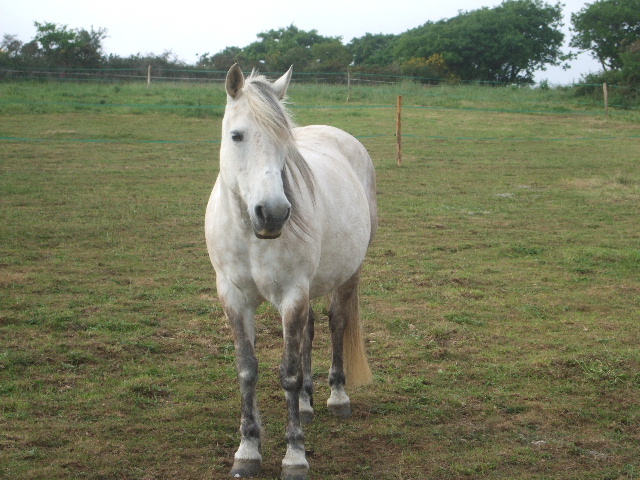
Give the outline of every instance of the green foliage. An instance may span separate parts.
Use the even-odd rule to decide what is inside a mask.
[[[621,73],[625,83],[632,86],[640,87],[640,39],[631,44],[621,53],[622,69]]]
[[[367,33],[362,37],[352,39],[348,46],[350,52],[353,58],[353,62],[356,67],[365,66],[387,66],[393,63],[395,60],[392,49],[394,43],[398,37],[391,34],[373,34]]]
[[[640,38],[640,0],[599,0],[591,4],[587,4],[580,12],[572,14],[571,19],[575,33],[570,45],[577,48],[592,52],[593,57],[598,59],[605,70],[610,69],[622,69],[624,62],[622,55],[628,48]]]
[[[20,56],[20,51],[23,45],[23,42],[19,40],[16,35],[8,34],[4,34],[2,41],[0,44],[0,58],[4,57],[13,58]]]
[[[170,50],[166,50],[161,54],[146,54],[144,55],[138,54],[127,57],[121,57],[117,55],[110,55],[105,60],[103,66],[107,69],[132,69],[141,68],[146,77],[147,67],[151,65],[154,76],[161,75],[164,70],[180,68],[180,69],[188,67],[184,63],[180,61],[174,53]]]
[[[534,71],[547,65],[557,65],[567,58],[560,51],[563,35],[559,30],[562,14],[560,5],[551,6],[539,0],[507,0],[501,5],[493,9],[485,8],[461,14],[451,19],[425,25],[401,35],[367,34],[360,38],[354,38],[345,48],[339,38],[322,37],[314,30],[306,32],[294,26],[259,33],[259,40],[242,49],[237,48],[227,49],[213,56],[206,55],[201,58],[201,65],[225,68],[236,62],[268,71],[284,71],[293,63],[298,71],[310,71],[344,72],[345,66],[352,63],[356,71],[395,74],[401,73],[415,77],[442,79],[457,79],[508,82],[530,82]],[[439,66],[433,62],[434,55],[440,55]]]
[[[298,72],[344,72],[351,61],[351,55],[338,37],[334,38],[321,36],[316,30],[306,31],[298,29],[294,24],[289,27],[266,31],[258,34],[258,41],[252,43],[245,48],[228,47],[213,56],[208,53],[201,56],[198,62],[198,66],[225,70],[235,63],[239,63],[245,68],[257,68],[263,71],[275,72],[287,70],[293,64]]]
[[[499,6],[492,9],[486,8],[463,13],[453,18],[434,23],[430,22],[401,36],[395,44],[395,54],[398,59],[409,59],[413,57],[427,58],[436,53],[442,54],[446,63],[455,74],[466,80],[474,80],[504,82],[531,82],[534,71],[547,65],[558,65],[567,58],[560,51],[564,36],[560,31],[562,16],[561,4],[551,6],[539,0],[506,0]]]
[[[105,29],[92,30],[78,29],[70,29],[65,25],[60,25],[48,22],[43,23],[35,22],[37,33],[33,40],[25,45],[20,45],[13,37],[5,35],[3,44],[14,58],[18,57],[18,51],[23,61],[46,66],[68,68],[96,68],[101,65],[103,58],[102,43],[107,33]]]
[[[339,38],[322,37],[315,29],[308,32],[299,29],[292,24],[288,27],[276,30],[272,30],[258,34],[259,41],[251,44],[244,49],[244,53],[251,64],[257,66],[266,71],[285,71],[292,65],[296,65],[299,72],[310,66],[314,66],[321,62],[330,63],[335,61],[344,65],[343,55],[346,50],[342,45]],[[317,46],[330,43],[334,48],[329,47],[323,51]],[[342,50],[336,49],[338,43]],[[337,58],[332,58],[331,55],[337,55]],[[315,46],[317,51],[312,51]]]
[[[234,64],[238,63],[242,65],[250,66],[250,63],[245,55],[244,50],[238,47],[227,47],[216,54],[212,55],[209,52],[199,56],[197,67],[214,69],[227,70]]]
[[[424,58],[419,58],[413,57],[401,64],[403,74],[414,78],[418,78],[426,82],[436,80],[437,75]]]
[[[600,85],[604,83],[615,86],[610,92],[610,104],[618,106],[637,108],[640,103],[640,39],[623,49],[619,56],[622,69],[604,70],[598,73],[587,75],[583,80],[584,85],[580,86],[577,90],[577,95],[588,96],[599,95]]]
[[[316,43],[311,47],[311,61],[305,70],[308,72],[344,72],[348,67],[352,60],[351,54],[338,38],[328,42]]]
[[[427,59],[414,57],[402,63],[401,68],[404,75],[416,78],[423,83],[438,83],[441,81],[455,82],[459,80],[452,72],[441,54],[436,53]]]
[[[234,63],[239,63],[246,69],[257,68],[264,72],[281,72],[294,65],[297,72],[345,73],[346,68],[352,65],[352,71],[390,75],[403,74],[423,78],[502,82],[531,82],[535,71],[549,65],[557,65],[567,58],[560,52],[563,36],[559,29],[562,16],[560,4],[552,6],[540,0],[505,0],[500,6],[461,13],[454,18],[424,25],[400,35],[367,34],[344,45],[340,37],[324,37],[315,30],[305,31],[292,25],[259,33],[256,41],[245,47],[230,46],[217,53],[198,54],[196,67],[225,71]],[[169,51],[159,55],[134,55],[125,59],[115,55],[105,56],[101,50],[106,30],[71,30],[64,26],[49,23],[37,24],[38,30],[36,38],[24,45],[12,35],[5,35],[0,52],[0,66],[46,66],[58,68],[83,67],[127,68],[136,69],[152,65],[155,71],[170,67],[187,67]],[[440,56],[438,66],[432,62],[434,55]]]

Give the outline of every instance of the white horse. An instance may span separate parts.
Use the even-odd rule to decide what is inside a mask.
[[[260,441],[261,429],[256,397],[258,366],[256,355],[254,314],[260,304],[266,300],[277,308],[282,317],[284,348],[280,377],[288,408],[287,449],[282,465],[282,479],[307,479],[308,470],[301,424],[311,421],[313,385],[311,366],[311,347],[314,329],[310,300],[333,292],[329,312],[333,354],[329,378],[331,393],[327,403],[332,412],[342,417],[350,416],[350,400],[345,391],[345,380],[355,387],[372,381],[366,358],[358,308],[358,289],[361,265],[377,227],[377,211],[374,168],[366,149],[353,137],[341,130],[327,126],[295,127],[282,102],[291,77],[292,69],[273,83],[254,72],[246,80],[239,66],[235,65],[228,72],[226,82],[227,104],[223,121],[219,173],[207,207],[205,228],[208,251],[216,273],[218,296],[233,332],[241,397],[241,440],[231,472],[231,477],[251,477],[257,475],[261,464]]]

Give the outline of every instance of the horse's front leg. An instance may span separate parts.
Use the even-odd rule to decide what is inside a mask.
[[[303,371],[303,384],[300,396],[299,405],[301,424],[309,424],[313,419],[314,412],[313,409],[313,399],[314,387],[312,369],[312,346],[314,335],[314,315],[311,306],[309,306],[308,320],[304,330],[301,349],[301,359]]]
[[[307,297],[296,299],[289,305],[283,306],[282,312],[284,332],[284,351],[280,374],[281,383],[285,393],[288,411],[288,423],[286,431],[287,449],[285,456],[282,462],[282,480],[307,480],[309,465],[306,459],[304,443],[304,434],[301,426],[299,401],[303,385],[303,358],[301,351],[304,344],[304,335],[309,318],[309,301]]]
[[[261,467],[262,457],[260,452],[261,442],[261,431],[260,418],[257,403],[256,387],[258,380],[258,362],[255,349],[255,324],[254,313],[255,309],[245,304],[245,297],[241,295],[234,295],[234,287],[225,288],[218,281],[218,292],[227,293],[220,296],[222,305],[232,330],[234,338],[237,372],[241,395],[241,423],[240,427],[241,439],[240,445],[234,457],[234,462],[230,475],[235,478],[245,478],[257,476]]]

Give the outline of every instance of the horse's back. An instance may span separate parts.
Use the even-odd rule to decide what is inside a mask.
[[[332,159],[341,158],[347,162],[359,181],[367,200],[371,225],[370,240],[372,240],[378,225],[376,191],[376,179],[374,166],[366,149],[356,138],[344,131],[335,127],[323,125],[313,125],[294,129],[297,146],[305,159],[313,164],[314,156],[319,152],[323,152]]]

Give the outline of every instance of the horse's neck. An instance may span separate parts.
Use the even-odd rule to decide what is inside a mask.
[[[289,182],[294,191],[293,194],[301,198],[308,195],[311,202],[315,205],[314,176],[313,171],[310,165],[300,152],[294,142],[289,148],[287,153],[286,166],[290,177]]]

